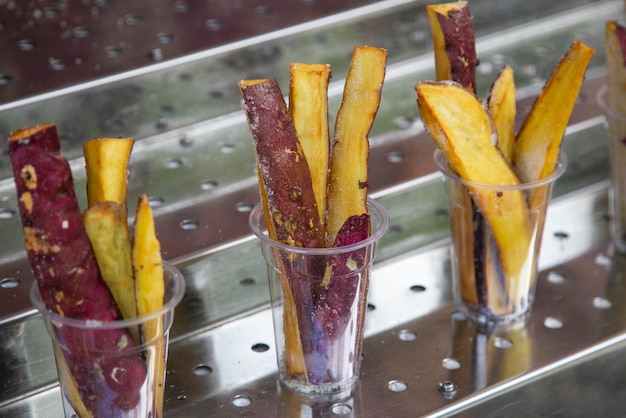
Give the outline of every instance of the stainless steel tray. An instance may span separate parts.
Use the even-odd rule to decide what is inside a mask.
[[[594,96],[603,82],[603,22],[624,16],[623,3],[616,1],[556,1],[472,2],[480,58],[479,87],[483,96],[503,62],[511,64],[516,72],[520,109],[523,114],[573,38],[583,40],[597,51],[563,146],[570,162],[566,175],[558,182],[545,233],[537,300],[529,328],[511,335],[485,335],[452,315],[448,266],[448,226],[443,188],[431,160],[433,145],[422,129],[412,88],[418,80],[434,78],[433,59],[423,1],[338,2],[316,0],[269,5],[253,2],[187,1],[143,3],[83,2],[82,6],[61,2],[32,4],[0,3],[0,74],[10,78],[0,85],[0,133],[47,120],[56,122],[63,137],[63,150],[71,160],[78,190],[85,189],[81,142],[96,136],[128,135],[138,139],[131,162],[131,200],[144,191],[151,196],[165,256],[184,271],[189,291],[176,313],[168,368],[166,416],[453,416],[463,412],[471,416],[617,416],[623,413],[624,377],[624,289],[622,262],[611,254],[607,208],[608,170],[607,132]],[[288,62],[301,60],[332,63],[331,116],[337,108],[351,50],[356,43],[388,47],[391,58],[380,111],[372,133],[371,194],[390,211],[392,226],[383,242],[372,280],[361,382],[352,397],[313,403],[278,388],[264,263],[247,227],[247,213],[258,200],[253,154],[236,87],[237,79],[273,76],[286,88]],[[28,302],[27,293],[32,280],[24,252],[8,158],[5,151],[0,156],[0,412],[0,417],[60,416],[61,403],[51,349],[41,321]],[[62,58],[66,69],[41,64],[41,56]],[[457,359],[461,368],[450,370],[443,366],[445,358]],[[447,380],[455,386],[452,394],[441,393],[439,385]],[[124,42],[123,59],[106,47]],[[37,45],[28,51],[24,38]],[[110,32],[113,25],[124,29],[119,33]]]

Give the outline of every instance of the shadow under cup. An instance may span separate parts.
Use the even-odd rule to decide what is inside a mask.
[[[65,418],[86,417],[162,417],[169,333],[174,317],[175,308],[182,299],[185,292],[185,281],[182,275],[173,265],[163,262],[165,291],[163,307],[151,313],[130,319],[111,321],[83,320],[64,317],[48,310],[44,305],[36,281],[31,288],[30,297],[33,304],[42,314],[47,331],[51,337],[63,401]],[[153,331],[154,338],[146,339],[148,328]]]
[[[279,380],[293,391],[308,395],[331,395],[349,390],[357,380],[360,365],[363,334],[363,325],[367,308],[367,296],[371,271],[378,242],[388,228],[389,220],[386,210],[374,200],[368,199],[367,205],[370,217],[370,236],[366,239],[344,247],[328,248],[305,248],[288,245],[270,239],[266,233],[265,215],[261,203],[254,208],[249,217],[250,227],[261,243],[262,252],[267,264],[279,376]]]
[[[445,187],[449,198],[452,276],[456,308],[468,318],[477,322],[494,325],[504,325],[523,322],[530,313],[535,291],[542,237],[548,205],[554,183],[565,172],[566,160],[562,153],[553,174],[543,180],[511,186],[502,186],[473,182],[462,179],[452,171],[442,151],[438,149],[434,155],[435,164],[443,174]]]

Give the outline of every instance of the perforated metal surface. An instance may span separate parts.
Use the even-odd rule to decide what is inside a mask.
[[[603,21],[623,14],[623,3],[616,1],[472,1],[480,58],[479,85],[483,96],[504,61],[515,66],[522,115],[570,42],[577,37],[598,50],[563,146],[571,165],[557,185],[554,213],[547,226],[539,293],[525,356],[532,358],[524,364],[508,361],[518,348],[518,336],[511,336],[514,347],[495,348],[496,336],[485,339],[461,322],[452,321],[447,270],[447,224],[445,196],[431,160],[433,145],[419,122],[413,87],[418,80],[433,78],[434,70],[424,3],[412,1],[348,2],[274,2],[268,7],[256,2],[139,2],[0,2],[0,65],[0,73],[13,75],[10,83],[0,84],[0,133],[42,121],[58,122],[65,152],[71,158],[78,190],[85,190],[81,143],[95,136],[130,135],[138,139],[131,162],[130,200],[144,192],[150,194],[165,255],[185,273],[189,291],[176,314],[168,375],[166,416],[403,416],[455,414],[464,409],[475,416],[524,416],[529,411],[541,415],[590,411],[589,402],[603,402],[605,413],[620,412],[617,401],[625,389],[616,383],[626,372],[613,361],[622,353],[624,333],[621,268],[608,255],[606,130],[593,96],[603,81]],[[361,384],[352,399],[314,405],[277,387],[264,263],[247,227],[248,210],[258,199],[253,154],[236,87],[238,78],[275,76],[286,89],[288,62],[299,60],[332,63],[334,80],[330,90],[331,116],[337,108],[351,50],[356,43],[388,47],[390,60],[380,113],[372,133],[371,184],[373,195],[391,212],[392,226],[382,244],[371,291]],[[0,417],[59,416],[61,405],[48,338],[26,297],[32,279],[25,257],[5,150],[0,156],[0,379]],[[70,64],[64,71],[55,71],[15,57],[54,56],[49,48],[63,50]],[[53,31],[30,52],[18,40],[40,36],[42,27],[57,28],[65,18],[67,39]],[[105,51],[103,45],[124,41],[123,56],[109,57],[97,72],[94,66]],[[250,22],[249,32],[223,32],[223,39],[205,38],[204,34]],[[446,379],[457,386],[454,398],[446,400],[437,386]],[[92,57],[82,57],[78,66],[70,53],[83,50],[96,42]],[[450,371],[441,365],[446,356],[458,359],[462,368]],[[558,331],[542,325],[547,316],[564,322]],[[22,74],[40,69],[42,76],[15,77],[14,67]],[[594,306],[596,296],[612,302],[608,309]],[[550,272],[564,273],[565,282],[557,286]],[[153,47],[161,48],[162,60],[152,62]],[[218,10],[226,19],[206,24]],[[171,33],[175,37],[165,44],[157,35]],[[88,25],[88,37],[75,28]],[[174,21],[183,22],[182,29],[171,29]],[[111,32],[112,21],[123,31]],[[203,6],[208,14],[191,12]],[[29,25],[27,16],[40,17]],[[305,16],[297,10],[315,11]]]

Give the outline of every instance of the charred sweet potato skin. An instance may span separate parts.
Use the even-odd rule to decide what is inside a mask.
[[[118,320],[121,315],[107,286],[101,279],[97,263],[84,227],[81,214],[74,191],[71,170],[66,160],[60,153],[60,145],[55,125],[47,124],[17,131],[10,135],[8,144],[18,198],[24,233],[26,250],[44,304],[48,310],[63,317],[107,321]],[[138,390],[146,378],[146,370],[142,359],[132,352],[134,346],[130,333],[123,330],[96,331],[68,328],[58,337],[65,348],[65,360],[75,379],[82,400],[89,411],[95,416],[105,416],[108,410],[104,410],[102,399],[109,399],[108,405],[124,410],[131,410],[138,402]],[[89,354],[73,348],[79,346],[84,338],[94,339],[99,350],[119,352],[119,356],[106,359],[95,359]],[[93,374],[97,370],[101,379],[94,379]]]
[[[257,163],[261,185],[261,192],[266,194],[268,225],[272,225],[278,241],[295,246],[313,248],[325,246],[325,237],[318,211],[308,164],[278,84],[274,79],[241,81],[239,85],[244,107],[257,156]]]

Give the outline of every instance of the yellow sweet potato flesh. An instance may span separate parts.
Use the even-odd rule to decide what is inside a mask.
[[[135,296],[135,283],[131,255],[131,247],[130,234],[128,230],[125,205],[109,201],[97,203],[86,210],[83,214],[83,221],[95,254],[102,277],[109,288],[124,318],[129,319],[137,316],[137,306]]]
[[[570,117],[577,100],[584,78],[587,67],[595,53],[593,49],[579,41],[574,41],[565,55],[560,61],[536,100],[517,135],[514,159],[514,168],[521,181],[525,183],[545,178],[552,174],[558,162],[562,141]]]
[[[354,49],[348,75],[345,83],[341,106],[337,114],[331,151],[326,226],[326,244],[331,247],[338,232],[349,217],[367,213],[366,201],[368,189],[368,178],[369,134],[375,119],[380,103],[380,98],[385,76],[387,57],[387,51],[381,48],[358,46]]]
[[[127,187],[128,182],[127,175],[129,160],[134,142],[133,138],[97,138],[84,142],[83,147],[87,176],[87,192],[88,206],[92,206],[99,202],[110,201],[126,205]]]
[[[441,82],[420,82],[416,87],[419,108],[424,122],[431,135],[442,150],[453,169],[461,178],[477,183],[500,185],[519,185],[519,180],[493,142],[494,135],[490,118],[479,99],[474,95],[458,84]],[[529,245],[532,238],[529,229],[526,200],[522,191],[513,190],[505,192],[481,193],[468,183],[467,187],[474,201],[490,225],[499,250],[500,258],[505,275],[514,279],[509,287],[514,290],[510,293],[515,299],[519,294],[518,284],[514,282],[522,273],[527,264]]]
[[[328,98],[327,94],[329,81],[331,76],[331,66],[322,64],[291,63],[289,68],[290,72],[289,109],[292,120],[299,137],[300,143],[308,163],[320,220],[324,220],[326,208],[327,190],[330,144],[328,116]]]
[[[132,248],[132,260],[135,277],[135,292],[138,314],[143,315],[159,309],[163,306],[165,289],[164,288],[164,275],[159,241],[156,235],[154,219],[145,193],[139,199],[134,222]],[[154,341],[154,350],[148,352],[148,365],[154,359],[155,366],[153,387],[157,412],[162,410],[165,379],[165,366],[166,362],[163,320],[159,318],[146,322],[142,327],[142,336],[145,341]]]
[[[515,147],[515,129],[516,107],[516,91],[514,82],[513,69],[507,65],[501,71],[491,87],[489,97],[487,101],[488,110],[494,124],[498,139],[498,146],[509,163],[513,162]]]

